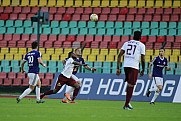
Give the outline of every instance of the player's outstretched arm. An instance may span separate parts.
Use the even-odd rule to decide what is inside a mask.
[[[75,61],[71,64],[82,66],[87,66],[87,64],[82,64],[76,61]]]
[[[46,67],[46,64],[44,64],[41,58],[38,58],[38,62],[44,67]]]
[[[92,68],[87,65],[83,67],[86,68],[86,69],[94,72],[95,70],[96,72],[96,68],[92,67]]]
[[[167,66],[165,67],[166,71],[170,71],[171,69],[171,67]]]

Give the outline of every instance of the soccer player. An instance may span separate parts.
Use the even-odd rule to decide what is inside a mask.
[[[76,61],[77,58],[75,54],[73,53],[74,52],[70,53],[70,58],[68,58],[66,62],[63,70],[59,76],[57,81],[55,85],[55,88],[52,90],[47,91],[40,96],[41,100],[45,95],[49,95],[57,93],[65,83],[66,85],[74,87],[75,89],[73,93],[73,97],[72,99],[68,96],[67,95],[68,100],[73,101],[74,101],[79,91],[80,87],[80,83],[76,82],[76,80],[75,80],[72,78],[71,78],[73,71],[75,65],[84,66],[87,64],[82,64]]]
[[[73,87],[67,86],[68,89],[66,91],[64,95],[66,96],[62,99],[63,104],[64,103],[68,103],[67,97],[71,97],[75,88]],[[82,64],[85,64],[85,62],[83,58],[82,59],[82,54],[80,49],[76,48],[78,49],[75,49],[75,53],[77,57],[77,61]],[[76,77],[76,74],[78,70],[79,66],[75,66],[73,71],[73,75],[70,77],[73,78],[75,80],[81,85],[81,84],[80,80]],[[96,68],[91,67],[93,68],[91,68],[87,65],[85,65],[84,68],[88,69],[86,70],[96,71]],[[66,59],[62,61],[63,65],[67,62],[65,61],[69,58],[66,58]],[[71,103],[76,103],[72,101],[71,101]],[[71,54],[67,55],[70,56],[70,55]]]
[[[168,61],[166,57],[164,57],[164,51],[165,51],[162,47],[159,51],[159,55],[153,59],[149,66],[149,76],[150,80],[152,77],[155,85],[154,84],[154,88],[148,89],[146,94],[148,98],[153,90],[155,92],[153,97],[150,103],[151,104],[155,104],[155,101],[157,98],[162,89],[163,85],[163,73],[162,73],[164,66],[166,70],[166,71],[170,71],[171,69],[168,65]],[[151,73],[152,66],[153,64],[153,70],[151,75]]]
[[[38,46],[37,40],[36,42],[35,40],[32,44],[32,51],[31,51],[26,54],[24,59],[21,65],[21,69],[22,73],[25,73],[24,66],[25,63],[28,62],[29,69],[28,73],[29,81],[29,88],[27,88],[17,99],[16,97],[17,103],[19,103],[21,99],[29,94],[34,90],[34,89],[36,85],[36,93],[37,103],[44,103],[44,101],[40,99],[40,92],[41,82],[38,74],[39,72],[39,64],[40,64],[44,67],[45,67],[47,66],[43,63],[40,52],[38,50],[37,52]]]
[[[127,83],[126,95],[126,99],[125,104],[123,108],[123,109],[128,110],[132,110],[133,108],[130,104],[130,102],[132,95],[134,87],[134,86],[136,83],[138,77],[139,67],[140,55],[141,57],[142,71],[140,72],[140,76],[142,76],[144,75],[145,63],[145,45],[139,41],[141,38],[141,32],[139,31],[135,31],[134,34],[133,40],[128,41],[124,43],[122,47],[118,56],[117,63],[117,68],[116,75],[120,75],[121,71],[120,70],[120,62],[121,58],[123,55],[124,53],[124,65],[125,76],[125,80],[128,84]]]

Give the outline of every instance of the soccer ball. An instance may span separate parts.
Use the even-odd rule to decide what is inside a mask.
[[[91,14],[90,19],[92,21],[98,21],[98,15],[96,14]]]

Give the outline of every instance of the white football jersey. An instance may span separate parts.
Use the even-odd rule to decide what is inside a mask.
[[[131,67],[139,70],[139,63],[141,55],[141,54],[145,55],[145,45],[139,41],[134,40],[130,40],[130,41],[125,42],[122,47],[121,49],[125,51],[124,56],[124,62],[123,66],[126,67]]]
[[[75,61],[71,58],[69,58],[67,59],[62,72],[61,72],[65,77],[69,78],[73,75],[72,74],[74,68],[74,64],[71,64]]]

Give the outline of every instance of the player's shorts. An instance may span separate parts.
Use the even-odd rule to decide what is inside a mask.
[[[160,85],[163,86],[163,78],[161,77],[153,77],[153,80],[158,87]]]
[[[76,81],[81,81],[77,78],[79,77],[76,77],[76,76],[72,74],[71,78],[75,80]]]
[[[130,67],[124,67],[125,75],[125,80],[128,84],[135,85],[138,77],[138,70]]]
[[[34,73],[28,73],[29,81],[29,85],[36,86],[38,82],[39,78],[39,75]]]

